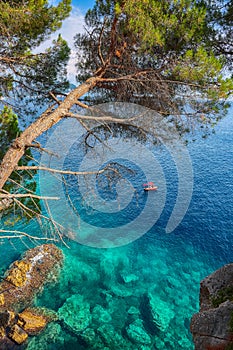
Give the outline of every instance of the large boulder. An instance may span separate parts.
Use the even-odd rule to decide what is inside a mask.
[[[7,271],[0,285],[0,349],[14,349],[16,343],[18,347],[27,340],[29,335],[33,335],[37,334],[44,329],[47,323],[56,319],[56,315],[53,311],[42,308],[27,308],[31,305],[36,294],[42,290],[46,282],[53,280],[57,275],[63,259],[63,254],[54,244],[45,244],[29,250],[28,250],[20,260],[14,262]]]
[[[201,281],[200,292],[200,311],[192,317],[191,325],[190,327],[195,345],[195,350],[214,350],[221,349],[221,350],[233,348],[233,264],[228,264],[219,269]]]
[[[57,316],[55,312],[54,311],[43,308],[29,308],[31,309],[26,309],[17,315],[17,320],[18,318],[17,324],[25,331],[30,335],[34,335],[39,333],[46,327],[47,323],[53,321],[57,320]]]
[[[32,302],[37,293],[41,292],[44,286],[52,277],[56,276],[63,261],[63,255],[60,249],[52,244],[43,244],[45,245],[38,246],[29,250],[23,255],[22,259],[14,262],[7,271],[4,278],[0,284],[0,308],[11,310],[17,312],[31,305]]]
[[[148,295],[144,297],[144,304],[143,308],[144,308],[146,314],[146,318],[150,321],[151,325],[155,333],[159,330],[163,332],[167,330],[175,315],[174,311],[171,308],[168,303],[163,300],[156,295],[157,294],[148,293]]]

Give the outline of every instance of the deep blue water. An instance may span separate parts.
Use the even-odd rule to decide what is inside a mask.
[[[70,241],[70,249],[63,247],[65,262],[59,281],[54,285],[48,286],[36,300],[36,304],[46,306],[60,312],[61,318],[65,316],[65,322],[51,324],[45,332],[30,341],[27,349],[39,350],[54,349],[126,349],[189,350],[193,349],[192,339],[188,329],[192,314],[198,311],[199,303],[199,284],[201,279],[224,264],[232,262],[233,228],[233,107],[215,129],[215,133],[203,140],[198,134],[195,142],[190,142],[188,147],[193,166],[194,176],[194,188],[191,202],[184,218],[177,228],[171,233],[165,233],[166,223],[174,205],[177,192],[177,176],[174,165],[165,149],[153,150],[164,168],[167,190],[165,206],[159,219],[152,228],[140,238],[127,245],[114,248],[93,248]],[[72,177],[67,180],[69,193],[77,209],[82,210],[81,216],[87,221],[88,214],[96,227],[118,227],[117,220],[129,220],[123,216],[119,217],[115,214],[105,214],[89,212],[81,200],[79,189]],[[18,242],[14,243],[4,242],[0,247],[0,259],[2,271],[27,247]],[[128,207],[129,213],[135,213],[136,207],[145,208],[146,196],[160,196],[156,193],[145,194],[138,184],[144,181],[145,173],[136,171],[138,177],[135,186],[137,190],[133,200],[135,208]],[[116,184],[109,190],[106,179],[102,179],[99,190],[100,197],[108,202],[116,198]],[[18,223],[14,228],[34,232],[40,229],[35,222],[30,222],[26,227]],[[151,311],[148,305],[148,299],[152,303],[158,316],[160,326],[154,324],[151,319]],[[81,332],[77,331],[74,325],[85,323]],[[66,156],[66,164],[74,162],[74,157]],[[132,305],[138,311],[133,315],[128,312]],[[132,324],[136,325],[139,335],[136,339]],[[83,314],[82,320],[76,317]]]

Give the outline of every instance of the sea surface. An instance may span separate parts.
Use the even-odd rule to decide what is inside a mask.
[[[177,195],[177,175],[174,170],[174,166],[166,165],[167,151],[160,150],[160,159],[164,159],[167,189],[167,196],[161,216],[147,232],[128,244],[112,248],[98,248],[81,244],[76,241],[68,240],[69,248],[61,245],[65,258],[64,264],[59,280],[46,287],[43,292],[35,301],[35,305],[48,307],[58,312],[61,321],[52,323],[40,335],[30,339],[26,350],[58,350],[125,349],[190,350],[194,348],[189,328],[192,315],[199,310],[199,285],[203,278],[224,264],[233,262],[232,246],[233,241],[233,107],[228,114],[215,128],[215,132],[204,138],[195,134],[195,141],[190,140],[187,147],[192,161],[194,180],[194,186],[190,205],[182,221],[173,232],[167,233],[165,228]],[[19,242],[5,241],[0,246],[0,266],[2,275],[12,261],[18,258],[19,254],[31,246],[27,241],[24,245]],[[41,228],[32,220],[27,226],[19,222],[12,228],[34,233]],[[101,212],[93,221],[99,227],[108,226],[112,223],[106,221],[106,213],[103,213],[101,226]],[[105,184],[102,195],[109,202],[115,195],[115,187],[112,193]],[[70,195],[77,208],[81,210],[79,198],[71,189]],[[145,196],[142,190],[137,201],[138,206],[145,207]],[[117,226],[116,220],[129,220],[124,216],[119,218],[114,216],[111,227]],[[138,171],[137,183],[143,183],[144,175]],[[73,157],[66,156],[66,163],[73,162]],[[83,217],[92,216],[83,208]],[[148,196],[157,196],[156,192],[145,195]],[[66,180],[72,185],[73,178]],[[120,221],[119,226],[124,225]]]

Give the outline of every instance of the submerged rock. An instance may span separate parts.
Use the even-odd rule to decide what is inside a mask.
[[[131,306],[128,310],[128,314],[131,315],[137,315],[141,312],[134,306]]]
[[[118,283],[111,285],[111,290],[114,295],[118,297],[124,298],[131,297],[133,294],[133,289],[129,287],[127,287],[121,284],[116,284]]]
[[[233,348],[233,264],[228,264],[219,269],[201,281],[200,294],[200,312],[196,314],[192,317],[191,326],[190,326],[196,350],[210,350],[221,349],[221,350]]]
[[[104,349],[104,345],[106,349],[110,349],[119,350],[126,349],[131,350],[136,348],[134,346],[132,349],[130,342],[123,338],[123,336],[118,332],[116,328],[115,328],[110,324],[105,324],[103,325],[97,329],[97,333],[100,337],[103,343],[103,345],[100,349]]]
[[[125,284],[135,282],[139,280],[139,277],[134,274],[130,273],[132,274],[127,273],[127,271],[122,271],[120,274],[121,277],[124,283],[127,283]]]
[[[86,346],[83,348],[88,348],[95,350],[97,350],[110,349],[106,347],[103,341],[99,335],[97,334],[93,328],[88,328],[82,332],[79,337],[80,337]]]
[[[77,334],[86,329],[89,325],[91,321],[91,319],[90,304],[84,300],[82,295],[78,294],[76,294],[69,297],[60,309],[59,307],[58,313],[59,319],[63,321],[65,325],[68,329]]]
[[[51,322],[46,328],[39,336],[30,338],[28,341],[27,345],[26,350],[44,350],[67,349],[78,349],[78,347],[75,347],[75,343],[77,342],[77,338],[73,337],[67,333],[64,333],[61,326],[57,323]]]
[[[153,323],[155,328],[159,329],[160,331],[165,332],[168,328],[171,321],[174,317],[175,315],[174,311],[170,308],[168,303],[150,293],[148,295],[148,301],[146,307],[146,308],[148,312],[148,318],[152,320]]]
[[[96,305],[92,311],[92,318],[94,323],[101,325],[104,323],[110,323],[112,319],[111,315],[110,315],[106,309],[105,309],[100,305]]]
[[[82,332],[81,337],[85,342],[87,342],[88,345],[92,345],[92,347],[96,340],[96,334],[94,330],[95,329],[89,328],[86,329]]]
[[[143,323],[143,321],[139,319],[138,319],[132,323],[127,327],[126,331],[129,338],[133,343],[138,343],[144,345],[150,345],[151,343],[151,339],[144,328]]]

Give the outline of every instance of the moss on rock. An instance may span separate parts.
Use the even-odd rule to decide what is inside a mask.
[[[220,304],[228,300],[231,301],[233,301],[233,286],[228,286],[228,287],[220,289],[217,294],[212,297],[211,299],[213,307],[217,308]]]
[[[13,266],[9,271],[7,276],[6,279],[8,281],[12,284],[17,287],[21,287],[26,285],[27,279],[27,274],[29,271],[31,267],[31,264],[27,262],[23,261],[18,261],[14,262]]]
[[[46,327],[47,322],[46,318],[40,315],[36,315],[36,314],[29,310],[24,310],[22,313],[18,314],[18,320],[17,324],[27,332],[28,334],[33,335],[38,333]]]
[[[0,306],[3,306],[5,301],[4,295],[2,292],[0,295]]]

